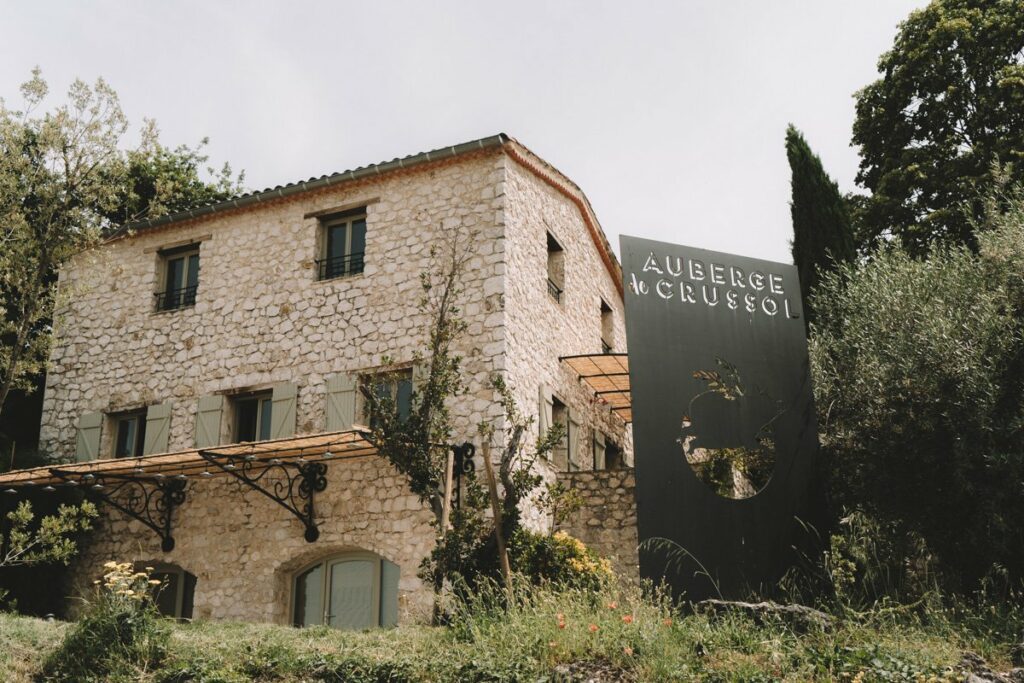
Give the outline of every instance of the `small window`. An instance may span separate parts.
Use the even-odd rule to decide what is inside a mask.
[[[137,457],[143,455],[146,424],[146,410],[118,415],[114,417],[115,429],[114,450],[113,454],[114,458]]]
[[[388,627],[397,625],[399,566],[368,552],[353,552],[329,558],[305,569],[296,576],[293,586],[292,621],[295,626],[326,625],[336,629],[359,630],[381,626]]]
[[[233,401],[234,408],[235,442],[249,442],[264,441],[270,439],[273,401],[271,393],[261,393],[235,397]]]
[[[163,289],[156,294],[157,302],[157,310],[166,311],[189,307],[195,304],[198,285],[200,258],[198,245],[189,245],[188,247],[161,252],[163,275]]]
[[[153,570],[150,574],[151,580],[161,582],[153,586],[155,605],[162,616],[178,619],[192,619],[193,606],[196,577],[176,565],[159,563],[153,566]],[[144,563],[136,563],[136,571],[144,571]]]
[[[552,454],[556,469],[567,470],[569,466],[570,423],[568,417],[568,409],[566,405],[557,398],[552,397],[552,424],[562,424],[564,429],[562,438],[558,444],[553,448]]]
[[[602,353],[608,354],[613,352],[614,347],[613,340],[613,332],[614,328],[613,313],[611,308],[602,298],[601,303],[601,339]]]
[[[412,403],[413,382],[411,369],[365,376],[361,379],[365,387],[379,400],[386,400],[391,402],[395,405],[400,420],[405,421],[411,413]],[[377,428],[378,422],[365,402],[362,412],[365,422],[372,428]]]
[[[364,208],[320,220],[322,232],[321,245],[321,258],[317,260],[318,272],[318,279],[325,280],[362,273],[364,268],[364,259],[366,239],[366,215]]]
[[[565,285],[565,273],[564,250],[553,236],[548,231],[547,236],[547,286],[550,296],[557,302],[561,303]]]
[[[605,469],[620,469],[625,467],[624,452],[621,447],[608,439],[605,446]]]

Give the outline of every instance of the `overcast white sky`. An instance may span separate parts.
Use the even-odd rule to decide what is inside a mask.
[[[106,78],[120,94],[125,111],[136,126],[147,116],[158,120],[166,144],[190,143],[209,135],[211,159],[245,169],[249,188],[258,189],[504,132],[512,135],[575,180],[589,197],[616,250],[620,233],[790,262],[789,172],[782,141],[788,121],[800,127],[844,192],[852,188],[858,159],[850,144],[854,92],[876,78],[876,58],[891,45],[897,23],[925,0],[764,0],[632,2],[617,1],[412,2],[139,2],[135,0],[64,2],[0,1],[0,95],[11,105],[21,104],[17,87],[38,64],[55,92],[63,93],[73,78]]]

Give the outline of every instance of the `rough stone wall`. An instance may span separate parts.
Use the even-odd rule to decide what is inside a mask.
[[[149,232],[112,242],[77,259],[61,275],[62,286],[75,296],[59,318],[45,394],[41,445],[53,458],[74,459],[77,419],[87,411],[118,412],[172,399],[169,451],[194,447],[197,400],[203,396],[288,382],[297,383],[296,434],[325,430],[327,376],[380,367],[386,357],[405,363],[425,344],[425,320],[418,310],[420,273],[430,267],[429,247],[444,233],[459,226],[479,232],[469,265],[463,314],[469,329],[459,348],[469,391],[452,403],[456,439],[473,438],[478,422],[501,414],[488,381],[493,371],[503,367],[504,335],[502,292],[506,275],[503,230],[503,158],[498,151],[466,156],[436,167],[333,188],[327,192]],[[174,563],[197,575],[196,617],[286,620],[291,571],[345,547],[371,550],[400,565],[407,614],[416,614],[430,594],[415,575],[434,540],[429,515],[381,458],[371,463],[329,463],[327,490],[315,500],[323,525],[321,540],[307,545],[299,521],[259,494],[220,480],[197,480],[177,515],[176,549],[161,554],[155,533],[108,508],[88,554],[78,563],[77,579],[92,581],[103,561],[133,559]],[[320,225],[310,213],[365,203],[367,207],[365,272],[324,282],[316,279]],[[199,287],[195,307],[156,313],[153,293],[161,289],[159,248],[201,238]],[[108,418],[102,429],[101,457],[111,457],[113,424]]]
[[[320,537],[314,544],[304,541],[302,522],[274,502],[230,478],[195,479],[189,483],[186,503],[175,512],[173,534],[177,545],[169,555],[161,552],[158,535],[137,521],[108,509],[72,568],[71,595],[85,593],[106,561],[173,562],[196,576],[193,617],[290,623],[291,583],[295,574],[321,558],[347,550],[368,550],[400,565],[399,593],[400,619],[423,620],[429,616],[432,598],[416,575],[421,560],[433,546],[432,514],[409,490],[404,478],[382,459],[374,457],[328,462],[328,488],[314,499],[321,520]]]
[[[420,273],[430,267],[429,248],[442,233],[460,225],[480,232],[469,265],[464,312],[469,331],[460,348],[470,392],[452,405],[458,431],[473,435],[482,411],[498,414],[487,379],[504,352],[502,297],[505,271],[501,185],[504,173],[501,154],[490,154],[439,167],[294,200],[121,239],[80,257],[60,276],[74,303],[59,316],[44,399],[41,448],[55,457],[74,455],[76,419],[87,411],[117,412],[173,399],[169,450],[180,450],[194,446],[196,402],[202,396],[245,388],[268,388],[284,380],[298,384],[297,433],[324,430],[326,376],[378,367],[386,356],[403,363],[425,342],[425,320],[418,310]],[[335,207],[357,205],[367,202],[366,264],[363,274],[323,281],[315,279],[319,221],[303,215]],[[155,313],[153,294],[160,289],[158,248],[201,237],[201,266],[195,307]],[[110,440],[104,439],[104,455],[110,457]]]
[[[59,315],[45,394],[41,447],[55,458],[73,459],[77,418],[87,412],[114,413],[172,400],[169,451],[192,448],[199,397],[297,383],[296,434],[324,431],[327,376],[376,368],[387,358],[402,363],[424,346],[424,319],[417,309],[420,273],[430,266],[429,249],[439,236],[460,226],[478,232],[469,266],[463,314],[469,328],[459,347],[469,392],[452,403],[456,440],[473,439],[478,422],[492,420],[501,434],[500,410],[488,382],[493,371],[504,371],[525,414],[536,414],[542,382],[567,403],[582,426],[577,462],[590,466],[591,427],[598,426],[631,451],[629,431],[558,360],[560,355],[601,352],[601,297],[613,308],[615,350],[625,351],[622,303],[576,207],[506,155],[494,150],[398,174],[138,234],[80,256],[60,276],[73,303]],[[368,549],[400,565],[404,616],[421,615],[429,605],[429,592],[415,573],[433,543],[430,514],[382,459],[329,464],[327,490],[316,498],[322,538],[307,545],[297,519],[257,493],[224,479],[192,481],[187,501],[176,514],[176,549],[164,555],[153,531],[108,509],[88,551],[76,564],[76,579],[88,583],[108,559],[174,563],[196,575],[195,617],[287,621],[292,575],[313,561],[344,549]],[[314,213],[362,205],[367,207],[366,262],[363,274],[326,281],[315,279],[321,228]],[[159,249],[199,239],[201,267],[195,307],[156,313],[153,294],[161,289]],[[565,293],[562,304],[552,301],[546,289],[546,235],[549,229],[565,249]],[[101,457],[111,457],[113,424],[109,419],[102,428]],[[544,529],[548,521],[533,508],[525,510],[527,524]]]
[[[601,555],[610,559],[615,570],[627,580],[639,581],[638,558],[638,536],[636,520],[635,479],[633,469],[564,473],[559,475],[559,480],[582,495],[583,503],[582,508],[560,525],[560,529],[581,540]]]
[[[506,259],[511,276],[506,284],[506,364],[508,380],[524,413],[538,415],[541,384],[565,403],[582,427],[575,462],[582,469],[592,469],[592,429],[599,428],[625,448],[627,462],[632,462],[631,430],[600,401],[559,358],[563,356],[602,352],[601,299],[613,310],[613,349],[618,352],[626,351],[624,308],[613,279],[605,267],[576,205],[512,158],[507,159]],[[559,303],[547,291],[547,236],[550,231],[564,250],[564,291]],[[541,166],[547,165],[521,148],[522,153]],[[529,439],[531,443],[537,438],[536,423]]]

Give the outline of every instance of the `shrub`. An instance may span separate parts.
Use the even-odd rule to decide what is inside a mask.
[[[1024,514],[1024,371],[1024,191],[1017,190],[989,200],[988,218],[978,227],[979,253],[963,248],[937,249],[925,259],[915,259],[895,245],[877,252],[871,259],[827,275],[813,295],[819,321],[812,326],[811,353],[824,459],[838,516],[861,511],[875,521],[876,529],[890,535],[889,575],[902,574],[902,564],[924,560],[915,548],[934,554],[945,589],[972,591],[995,563],[1008,568],[1015,579],[1024,578],[1024,538],[1019,521]]]
[[[59,646],[44,661],[42,674],[47,680],[75,682],[118,680],[137,680],[139,672],[149,670],[160,664],[165,654],[170,631],[161,618],[152,600],[150,586],[160,582],[149,579],[148,571],[134,572],[130,563],[107,562],[104,566],[108,572],[99,580],[96,598],[88,604],[83,616],[67,634]]]
[[[595,590],[609,584],[614,577],[610,562],[605,558],[601,557],[581,541],[560,530],[552,535],[541,534],[520,528],[511,540],[509,550],[512,569],[536,583],[550,582],[557,585]]]

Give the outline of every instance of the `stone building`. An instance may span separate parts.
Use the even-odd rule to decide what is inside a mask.
[[[78,485],[102,491],[122,505],[104,505],[98,529],[72,569],[80,586],[92,581],[107,560],[136,560],[156,566],[171,583],[163,598],[165,611],[181,616],[359,627],[422,616],[431,598],[416,572],[435,541],[431,512],[409,490],[406,482],[353,427],[366,421],[357,387],[363,381],[389,393],[401,404],[415,387],[414,352],[424,350],[426,322],[418,307],[420,273],[431,266],[430,247],[454,229],[474,234],[463,310],[468,329],[459,343],[468,390],[451,404],[460,440],[473,440],[480,421],[501,425],[502,415],[489,382],[493,373],[502,373],[520,405],[542,427],[560,421],[568,426],[568,438],[546,466],[551,476],[626,466],[632,460],[629,425],[560,358],[626,351],[620,268],[585,196],[571,180],[505,134],[489,138],[263,191],[122,228],[96,249],[78,256],[61,273],[59,282],[71,301],[59,315],[45,391],[41,446],[60,466],[4,475],[0,487]],[[310,480],[316,510],[304,519],[303,497],[273,488],[273,482],[307,483],[301,468],[314,461],[326,467]],[[619,502],[607,522],[635,538],[635,519],[621,501],[633,494],[620,476],[607,496]],[[577,519],[573,528],[607,546],[616,534]],[[604,505],[603,477],[590,475],[582,488]],[[537,511],[527,511],[535,527],[548,524]],[[375,374],[391,370],[387,384],[374,384]]]

